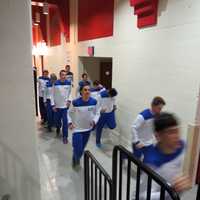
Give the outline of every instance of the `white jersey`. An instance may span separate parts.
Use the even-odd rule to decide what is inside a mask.
[[[53,86],[51,82],[52,81],[48,81],[46,84],[44,94],[44,102],[48,101],[46,100],[51,100],[51,99],[53,95]]]
[[[102,90],[104,91],[100,92],[99,99],[99,103],[102,110],[105,110],[105,113],[109,113],[113,111],[115,103],[115,99],[114,97],[110,97],[107,90]]]
[[[62,80],[57,80],[54,85],[52,91],[53,89],[51,101],[51,105],[56,107],[57,108],[67,108],[67,102],[70,101],[71,101],[71,82],[70,82],[66,80],[63,82],[60,81]]]
[[[146,109],[138,115],[132,126],[132,143],[140,142],[146,146],[153,144],[155,142],[155,138],[153,129],[153,125],[154,115],[151,111],[150,109]]]
[[[39,97],[44,97],[45,87],[47,83],[50,79],[47,77],[47,78],[42,76],[38,78],[38,85]]]
[[[92,88],[90,89],[91,95],[91,97],[97,100],[99,99],[100,89],[96,88]]]
[[[92,130],[93,126],[92,123],[94,122],[96,125],[98,121],[100,116],[100,112],[99,107],[97,102],[98,101],[93,98],[91,96],[87,102],[83,101],[82,97],[81,97],[72,101],[72,103],[70,109],[68,113],[68,123],[73,123],[75,127],[74,132],[86,132]]]
[[[176,177],[181,175],[182,171],[182,167],[184,154],[184,150],[185,146],[183,141],[180,141],[180,148],[177,149],[174,153],[170,154],[165,154],[155,145],[150,146],[145,148],[144,151],[144,160],[143,162],[150,167],[157,173],[166,180],[167,183],[172,184],[174,180]],[[147,186],[147,178],[146,174],[143,174],[141,180],[140,198],[141,200],[145,200],[147,191],[146,192]],[[160,187],[157,183],[153,181],[152,184],[151,199],[154,200],[159,200],[160,198]],[[171,197],[166,192],[166,200],[171,200]]]
[[[73,73],[71,72],[67,72],[67,74],[66,78],[69,82],[73,83]]]

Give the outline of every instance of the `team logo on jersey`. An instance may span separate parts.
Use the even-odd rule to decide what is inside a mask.
[[[93,107],[89,107],[88,110],[89,111],[93,111],[95,109]]]

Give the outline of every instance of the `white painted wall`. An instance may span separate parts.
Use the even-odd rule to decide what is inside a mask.
[[[83,65],[84,71],[85,72],[88,74],[89,79],[93,81],[101,79],[100,78],[100,60],[99,58],[95,58],[91,57],[92,58],[85,57],[84,57],[80,58],[80,59]]]
[[[63,35],[61,37],[61,45],[60,45],[53,47],[48,47],[48,54],[44,56],[44,64],[45,68],[49,70],[50,74],[51,73],[56,71],[57,75],[59,75],[59,71],[63,69],[65,69],[65,65],[70,63],[71,57],[69,49],[67,46],[67,44]]]
[[[136,16],[133,15],[133,10],[129,4],[129,0],[116,0],[115,10],[114,33],[114,37],[111,37],[83,42],[74,45],[77,50],[77,56],[87,56],[87,46],[95,46],[95,56],[100,57],[113,57],[113,87],[117,88],[119,92],[118,101],[118,127],[121,135],[130,141],[130,127],[133,120],[141,110],[149,106],[151,99],[157,95],[163,96],[166,100],[167,104],[166,109],[174,112],[180,117],[182,122],[184,135],[186,134],[187,124],[194,121],[198,88],[200,81],[200,67],[199,69],[200,58],[199,54],[200,50],[200,0],[160,0],[159,11],[158,25],[156,26],[139,30],[136,26]]]
[[[6,181],[10,187],[7,191],[12,192],[12,199],[23,200],[33,200],[40,199],[40,187],[39,170],[36,147],[36,135],[33,88],[33,82],[31,58],[31,5],[29,0],[22,0],[18,1],[14,0],[2,0],[0,8],[0,60],[0,90],[1,94],[0,107],[0,169],[0,177]]]

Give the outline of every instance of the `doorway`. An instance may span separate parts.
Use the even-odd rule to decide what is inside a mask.
[[[92,82],[96,80],[99,80],[102,85],[107,89],[112,88],[112,58],[108,57],[109,58],[103,57],[80,57],[79,78],[80,77],[81,79],[81,74],[85,72],[86,73],[87,73],[89,78]]]

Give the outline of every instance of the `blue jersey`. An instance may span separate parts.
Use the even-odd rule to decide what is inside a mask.
[[[161,151],[157,145],[153,145],[146,147],[144,147],[143,154],[144,154],[144,158],[143,162],[150,167],[157,173],[164,178],[167,182],[172,184],[175,178],[181,174],[182,170],[183,159],[185,146],[183,141],[180,141],[180,147],[174,152],[170,154],[166,154]],[[152,184],[152,188],[151,199],[154,200],[159,200],[160,198],[160,186],[156,183],[153,180]],[[142,200],[146,199],[147,178],[147,177],[144,173],[142,177],[141,190],[141,194],[140,199]],[[166,193],[166,200],[170,200],[171,199]]]
[[[41,76],[38,78],[38,83],[39,97],[44,97],[45,87],[47,82],[50,81],[50,78]]]
[[[53,94],[51,100],[51,104],[57,108],[66,108],[67,106],[67,102],[70,101],[71,101],[71,82],[70,82],[66,80],[62,82],[61,80],[57,80],[54,85],[52,91],[53,89]]]
[[[99,95],[99,103],[102,110],[104,110],[105,113],[109,113],[113,112],[114,107],[115,103],[115,97],[110,97],[107,90],[101,90],[100,94]]]
[[[70,110],[68,116],[69,123],[73,123],[75,125],[75,129],[74,132],[85,132],[89,131],[93,128],[92,124],[93,122],[96,124],[98,122],[100,115],[99,107],[97,103],[97,100],[91,97],[89,99],[87,102],[83,101],[82,97],[81,97],[72,101],[72,106],[71,104]]]
[[[140,142],[146,146],[153,144],[155,141],[153,126],[154,115],[150,109],[146,109],[140,113],[139,114],[136,118],[134,122],[133,121],[132,130],[132,143]]]

